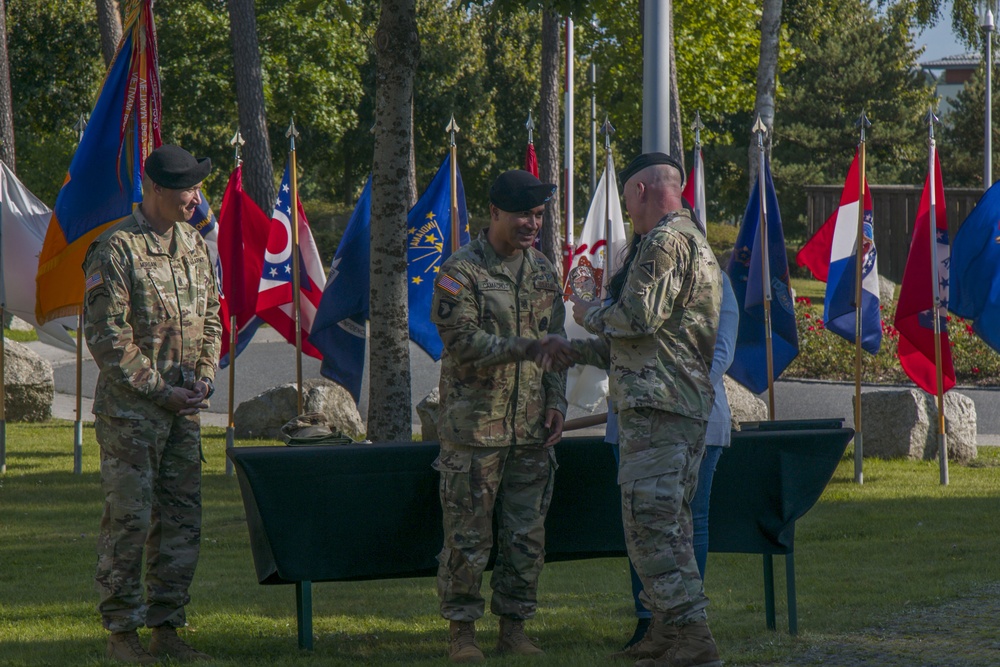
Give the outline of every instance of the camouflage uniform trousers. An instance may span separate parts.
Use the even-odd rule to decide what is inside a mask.
[[[184,607],[190,600],[188,592],[199,556],[201,525],[201,455],[200,420],[198,416],[177,416],[164,420],[135,420],[97,415],[95,429],[101,452],[101,482],[106,499],[98,539],[98,560],[95,581],[101,599],[98,607],[105,628],[113,632],[131,630],[143,625],[183,627],[186,623]],[[146,568],[144,599],[141,580],[144,548]]]
[[[652,612],[666,615],[677,626],[706,619],[707,599],[694,555],[691,503],[696,490],[699,467],[704,454],[706,422],[651,408],[623,409],[619,414],[621,458],[619,479],[622,497],[622,513],[628,554],[643,584],[642,602]]]
[[[495,506],[498,513],[498,552],[490,583],[492,589],[491,612],[496,615],[521,620],[533,617],[536,611],[538,579],[544,563],[545,518],[551,501],[556,464],[554,450],[537,444],[502,447],[471,447],[442,442],[440,455],[433,465],[440,473],[440,497],[443,514],[444,545],[439,557],[437,581],[441,615],[448,620],[473,621],[484,615],[485,603],[480,591],[483,576],[493,543],[493,517]]]

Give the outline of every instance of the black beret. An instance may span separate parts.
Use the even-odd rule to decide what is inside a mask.
[[[641,154],[634,158],[619,174],[619,182],[623,187],[627,180],[640,171],[648,167],[655,165],[665,164],[675,167],[680,174],[682,187],[685,180],[685,174],[680,161],[676,158],[670,155],[660,152],[650,152]]]
[[[548,183],[543,183],[531,173],[523,170],[510,170],[500,175],[494,182],[489,191],[489,196],[491,203],[501,210],[509,212],[517,212],[530,210],[548,201],[554,195],[557,185]]]
[[[164,144],[150,153],[145,162],[144,168],[146,173],[154,183],[169,189],[185,189],[193,186],[203,181],[211,171],[211,162],[210,158],[197,159],[187,151],[175,145]]]

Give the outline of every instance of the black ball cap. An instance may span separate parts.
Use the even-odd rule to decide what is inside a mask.
[[[187,151],[180,147],[175,145],[164,144],[150,153],[145,162],[145,172],[154,183],[169,189],[185,189],[193,186],[203,181],[211,171],[211,158],[203,158],[197,159]]]
[[[490,189],[489,196],[491,203],[501,210],[509,212],[518,212],[530,210],[548,201],[556,191],[556,184],[543,183],[531,173],[523,170],[510,170],[500,175],[494,182]]]
[[[656,165],[665,164],[672,166],[680,173],[682,187],[685,180],[685,174],[680,161],[676,158],[670,155],[660,152],[650,152],[637,155],[619,174],[619,182],[623,187],[628,179],[640,171],[648,167]]]

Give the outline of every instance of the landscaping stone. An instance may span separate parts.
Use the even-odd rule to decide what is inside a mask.
[[[765,421],[769,418],[767,404],[746,388],[727,375],[723,379],[731,411],[731,419],[732,429],[739,430],[741,422],[752,422]]]
[[[434,387],[428,395],[417,404],[416,410],[421,423],[421,439],[425,442],[438,441],[437,423],[439,411],[439,387]]]
[[[16,341],[4,340],[4,353],[5,417],[7,421],[18,422],[34,422],[43,421],[51,417],[54,392],[54,376],[51,364],[26,346]]]
[[[937,455],[936,399],[919,389],[884,389],[861,394],[864,456],[887,459],[903,457],[913,460],[933,460]],[[948,459],[958,462],[966,462],[976,458],[976,411],[972,399],[953,390],[945,394],[945,410]]]
[[[888,309],[894,302],[897,285],[889,279],[879,275],[879,293],[880,305]]]
[[[281,439],[281,427],[299,414],[297,407],[297,388],[295,383],[289,383],[268,390],[240,404],[234,414],[234,433],[236,438],[256,438]],[[325,415],[331,428],[355,439],[365,432],[365,427],[352,397],[348,391],[336,383],[320,378],[312,378],[303,381],[303,413],[319,412]]]

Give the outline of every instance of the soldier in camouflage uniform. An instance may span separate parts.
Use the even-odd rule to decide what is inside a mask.
[[[718,327],[722,293],[721,271],[708,243],[681,203],[682,170],[676,159],[661,153],[646,153],[635,158],[621,174],[625,200],[636,233],[642,236],[611,289],[612,302],[604,307],[575,300],[573,317],[599,339],[572,342],[581,362],[610,367],[610,395],[618,411],[620,456],[618,480],[621,487],[623,520],[629,556],[643,583],[642,601],[653,613],[652,624],[643,640],[625,652],[628,657],[644,658],[636,666],[677,667],[715,667],[722,664],[706,620],[707,601],[693,552],[691,502],[695,492],[700,461],[704,453],[706,425],[715,397],[710,375]]]
[[[93,410],[101,457],[101,483],[106,498],[99,532],[96,586],[101,595],[99,607],[104,627],[109,630],[108,658],[149,665],[164,657],[201,661],[210,657],[190,647],[177,636],[175,628],[186,625],[184,608],[198,558],[201,528],[201,467],[200,412],[212,392],[221,332],[215,275],[204,241],[188,222],[200,202],[200,183],[212,168],[209,159],[198,160],[179,147],[166,145],[152,152],[145,162],[142,204],[129,216],[100,235],[89,247],[83,266],[86,278],[84,306],[86,340],[99,369]],[[142,624],[154,629],[148,652],[140,644],[136,630]],[[144,551],[146,566],[145,594],[141,581]]]
[[[544,520],[549,506],[556,463],[553,445],[560,439],[566,406],[564,372],[547,371],[530,361],[550,346],[569,346],[563,339],[565,314],[559,277],[551,263],[532,246],[540,227],[545,203],[552,195],[556,186],[542,183],[528,172],[514,170],[502,174],[491,187],[490,227],[444,262],[436,280],[431,315],[444,343],[440,384],[440,455],[433,465],[440,473],[440,496],[443,513],[444,545],[440,554],[437,581],[442,616],[450,621],[450,657],[453,662],[479,662],[485,656],[475,642],[475,620],[484,615],[485,603],[479,589],[493,542],[493,512],[498,511],[498,554],[491,581],[491,611],[501,619],[497,651],[532,656],[543,652],[524,635],[523,621],[535,615],[538,582],[544,559]]]

